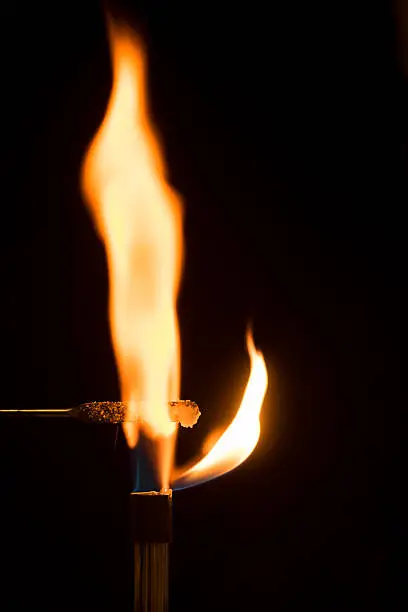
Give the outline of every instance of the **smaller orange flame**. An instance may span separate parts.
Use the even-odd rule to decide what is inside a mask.
[[[268,378],[266,366],[262,353],[255,348],[251,332],[247,333],[247,347],[250,358],[251,366],[250,374],[240,407],[234,419],[205,457],[179,476],[172,485],[174,489],[193,486],[220,476],[232,470],[245,461],[252,452],[257,444],[260,434],[260,413],[268,384]]]

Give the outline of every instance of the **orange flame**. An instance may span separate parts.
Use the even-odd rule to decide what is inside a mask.
[[[140,40],[127,26],[111,22],[109,28],[113,73],[113,85],[106,115],[87,153],[83,167],[83,190],[107,253],[110,286],[109,309],[112,337],[121,385],[122,399],[128,402],[131,420],[139,422],[149,437],[161,440],[167,456],[159,459],[160,480],[163,487],[168,486],[176,427],[169,417],[168,401],[179,399],[180,371],[180,347],[176,303],[181,272],[183,246],[181,208],[179,198],[166,180],[166,169],[156,134],[149,116],[146,97],[145,56]],[[138,438],[138,422],[128,422],[124,428],[130,447],[136,446]]]
[[[247,333],[247,346],[251,364],[250,374],[240,407],[233,421],[206,455],[192,467],[179,475],[172,485],[175,489],[193,486],[225,474],[244,462],[254,449],[259,439],[260,433],[260,413],[268,384],[268,374],[262,353],[256,350],[251,333]]]
[[[167,401],[179,399],[180,373],[180,346],[176,305],[182,266],[183,247],[181,201],[166,179],[166,169],[156,133],[149,117],[146,96],[145,55],[140,41],[127,26],[111,22],[109,28],[113,69],[113,86],[106,115],[90,146],[84,161],[82,179],[83,190],[107,254],[110,287],[109,312],[113,344],[120,378],[122,399],[127,402],[129,412],[124,427],[129,446],[133,447],[137,444],[140,427],[156,444],[159,477],[162,488],[168,488],[173,459],[176,425],[170,418]],[[177,478],[174,483],[175,488],[187,487],[214,478],[235,468],[247,458],[255,447],[260,435],[259,417],[268,382],[266,367],[262,354],[256,350],[250,332],[247,341],[251,365],[251,372],[241,404],[235,419],[204,458]]]

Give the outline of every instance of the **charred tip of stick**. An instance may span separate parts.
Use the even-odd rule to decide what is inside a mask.
[[[197,422],[201,414],[198,405],[194,402],[190,400],[180,400],[180,401],[169,402],[170,416],[171,420],[175,422],[179,422],[181,426],[188,428],[192,428]]]

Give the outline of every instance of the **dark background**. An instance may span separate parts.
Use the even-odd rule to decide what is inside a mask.
[[[249,370],[243,341],[247,320],[253,320],[255,338],[276,381],[264,404],[261,441],[248,462],[226,477],[174,495],[175,539],[172,550],[172,610],[402,610],[403,536],[402,414],[405,407],[402,359],[406,342],[406,279],[404,210],[407,202],[407,12],[403,3],[292,3],[174,2],[135,2],[113,8],[135,22],[148,44],[151,109],[163,139],[171,180],[185,200],[186,265],[179,306],[183,354],[183,397],[196,399],[203,411],[199,428],[180,434],[178,457],[181,462],[194,456],[211,430],[225,426],[234,413]],[[79,171],[83,153],[103,117],[111,83],[109,56],[101,4],[73,1],[48,7],[45,3],[5,7],[2,16],[2,192],[1,405],[5,408],[65,407],[96,399],[115,399],[119,393],[106,313],[107,280],[104,253],[80,196]],[[1,535],[1,610],[129,610],[131,567],[128,547],[127,506],[130,477],[123,443],[114,451],[114,430],[71,422],[0,421]]]

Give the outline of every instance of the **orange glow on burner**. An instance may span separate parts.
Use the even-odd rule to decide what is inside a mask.
[[[247,333],[247,346],[251,364],[250,374],[240,407],[233,421],[205,456],[190,468],[178,475],[172,485],[174,489],[193,486],[220,476],[230,471],[245,461],[252,452],[257,444],[260,434],[260,414],[268,383],[268,374],[262,353],[256,350],[251,333]]]
[[[172,465],[176,424],[169,418],[168,401],[179,399],[180,372],[180,346],[176,304],[182,265],[183,243],[180,199],[167,181],[165,164],[156,133],[149,115],[146,90],[146,58],[141,42],[128,26],[111,22],[109,29],[113,70],[113,84],[106,115],[88,150],[83,167],[82,184],[85,197],[106,250],[109,275],[109,314],[113,344],[120,378],[122,399],[128,402],[131,422],[124,425],[128,443],[132,448],[137,444],[139,427],[157,443],[159,480],[162,487],[167,487]]]

